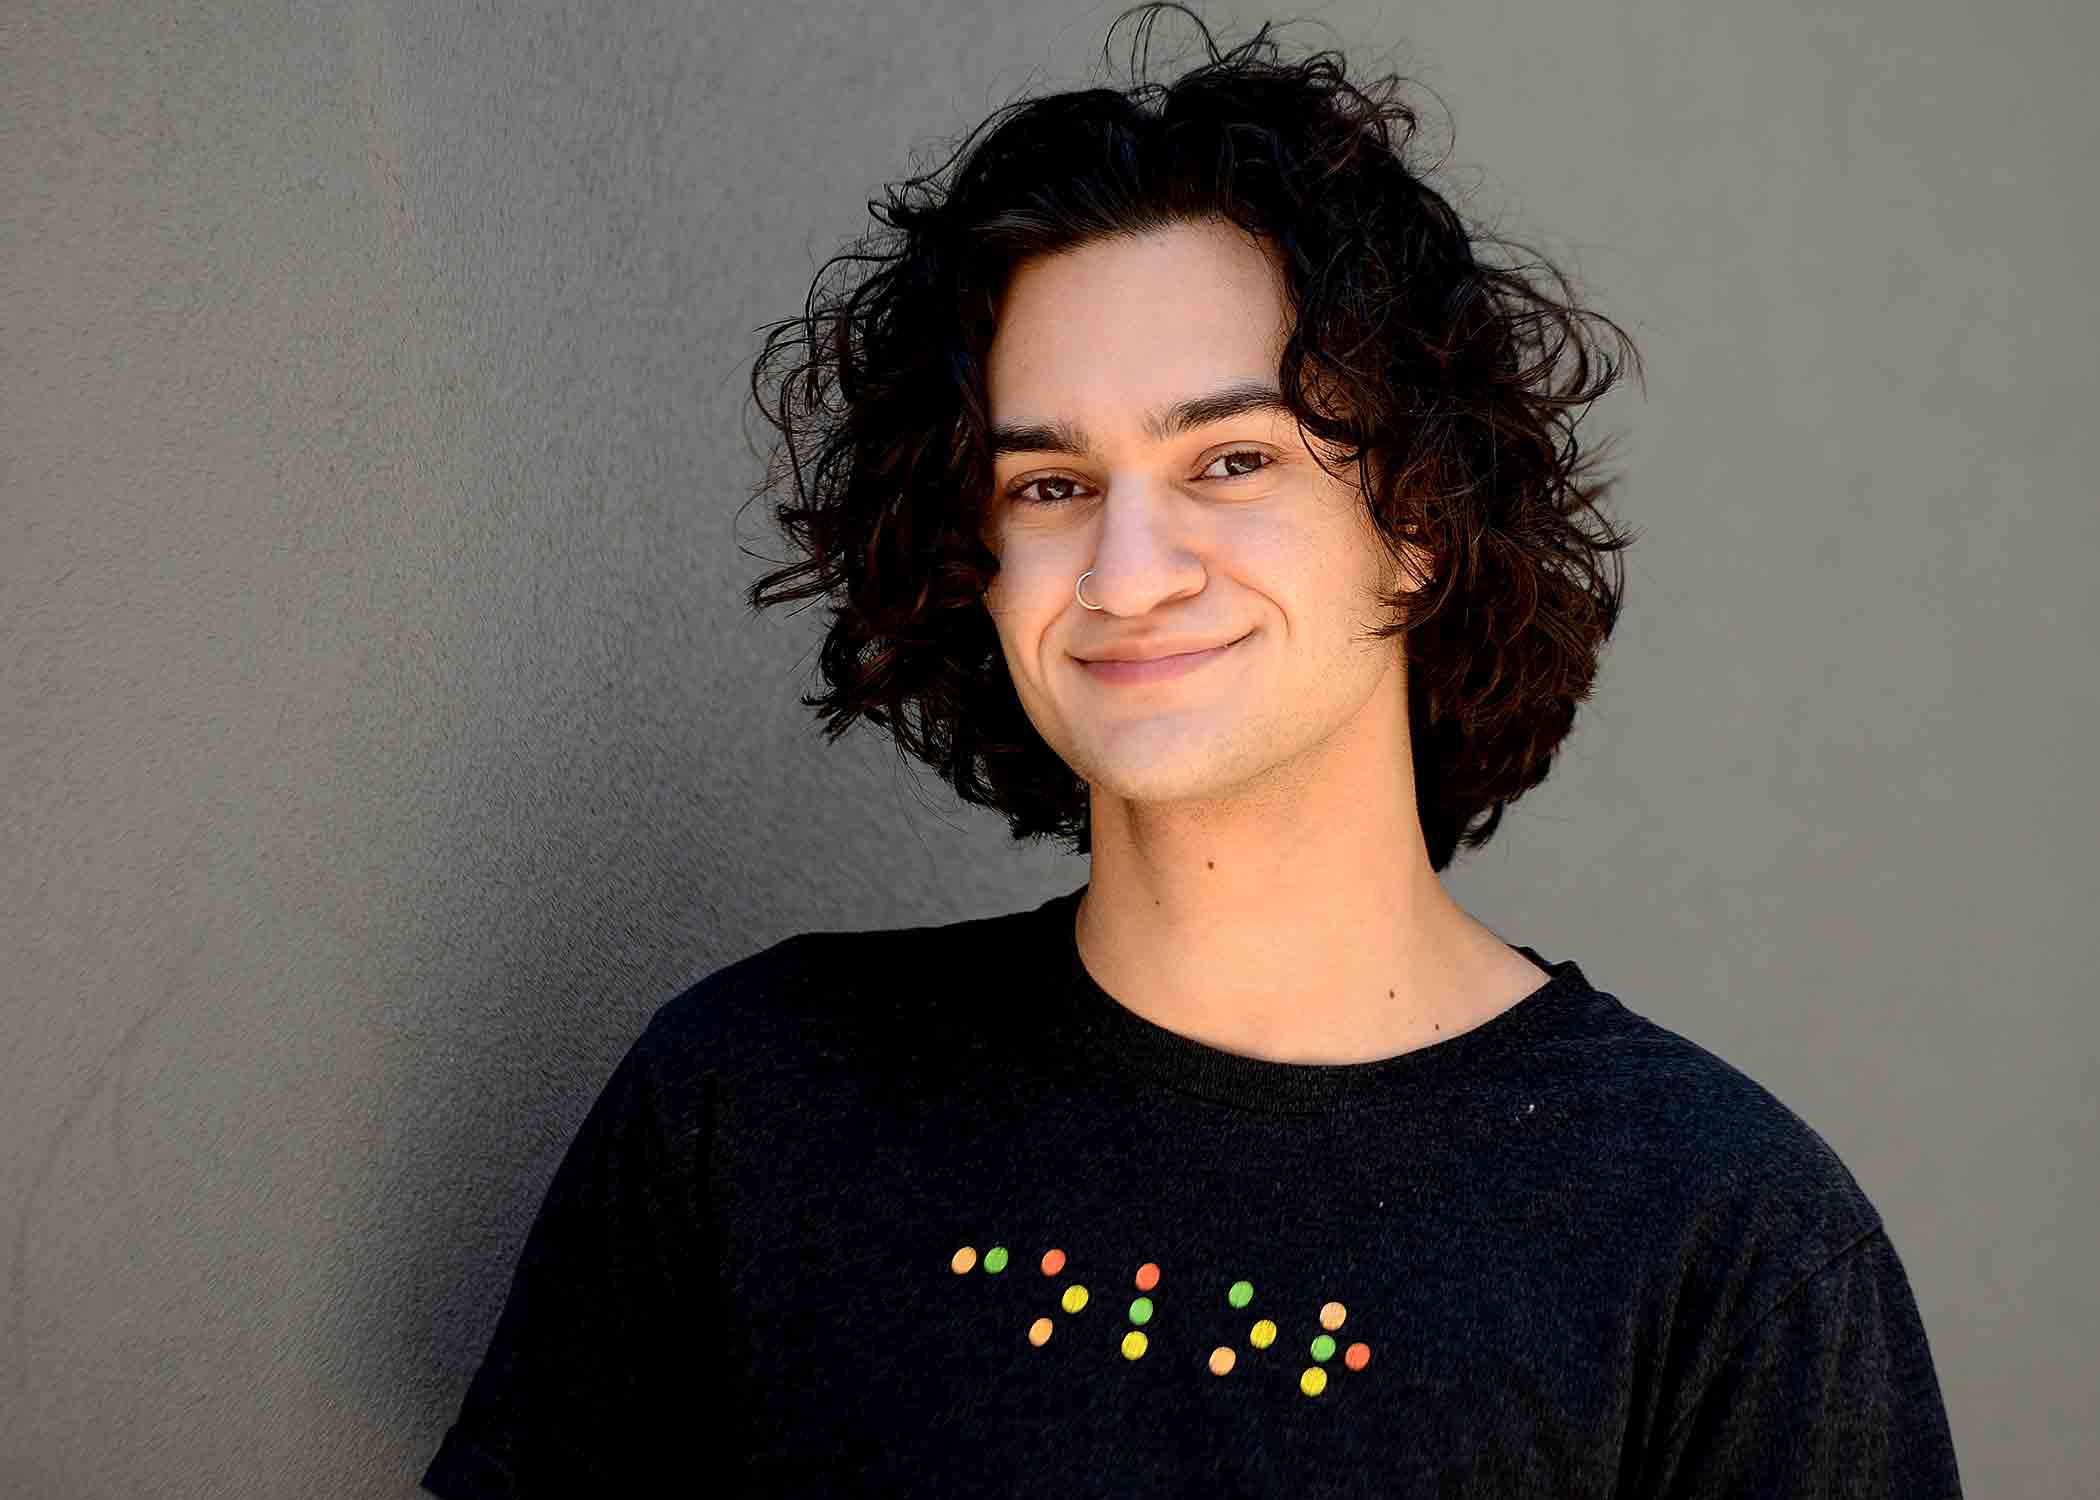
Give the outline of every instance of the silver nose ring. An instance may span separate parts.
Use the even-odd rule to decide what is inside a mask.
[[[1082,606],[1090,610],[1100,610],[1103,606],[1087,602],[1083,594],[1083,585],[1087,577],[1091,576],[1093,569],[1089,569],[1081,575],[1075,584],[1075,595]]]

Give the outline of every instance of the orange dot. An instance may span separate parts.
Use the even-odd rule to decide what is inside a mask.
[[[1150,1291],[1156,1286],[1160,1278],[1160,1269],[1156,1263],[1147,1262],[1138,1269],[1135,1276],[1135,1285],[1139,1291]]]
[[[977,1253],[973,1247],[967,1245],[957,1250],[951,1260],[951,1267],[954,1272],[960,1274],[969,1272],[976,1265]]]
[[[1362,1341],[1349,1345],[1344,1355],[1344,1363],[1350,1370],[1361,1370],[1367,1365],[1370,1355],[1368,1345]]]
[[[1324,1329],[1332,1331],[1341,1327],[1346,1317],[1346,1310],[1343,1304],[1338,1301],[1329,1301],[1321,1307],[1319,1314],[1319,1322]]]
[[[1042,1258],[1041,1265],[1042,1273],[1047,1276],[1056,1276],[1066,1264],[1066,1254],[1062,1249],[1054,1248],[1047,1251]]]
[[[1040,1347],[1050,1338],[1054,1324],[1049,1317],[1043,1316],[1035,1320],[1028,1330],[1028,1339],[1032,1345]]]
[[[1212,1373],[1221,1376],[1230,1372],[1236,1363],[1236,1353],[1231,1347],[1221,1345],[1214,1349],[1209,1357],[1208,1366]]]

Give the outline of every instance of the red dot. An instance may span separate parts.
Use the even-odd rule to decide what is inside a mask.
[[[1361,1370],[1367,1365],[1370,1355],[1368,1345],[1362,1341],[1349,1345],[1344,1355],[1344,1363],[1350,1370]]]
[[[1062,1270],[1066,1262],[1066,1254],[1062,1249],[1054,1248],[1046,1252],[1042,1259],[1041,1266],[1042,1273],[1047,1276],[1055,1276]]]
[[[1141,1291],[1151,1291],[1157,1284],[1160,1278],[1160,1269],[1156,1263],[1147,1262],[1138,1269],[1135,1278],[1136,1287]]]

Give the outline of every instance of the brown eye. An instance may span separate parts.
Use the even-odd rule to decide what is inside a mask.
[[[1216,456],[1206,468],[1203,477],[1230,479],[1245,477],[1272,465],[1274,460],[1262,450],[1247,448],[1231,450]],[[1241,460],[1259,460],[1259,462],[1233,472],[1215,475],[1210,474],[1209,470],[1222,463],[1229,463]]]
[[[1040,486],[1062,486],[1075,491],[1084,488],[1077,481],[1061,476],[1042,476],[1012,488],[1008,493],[1010,497],[1025,504],[1044,506],[1054,506],[1068,502],[1073,496],[1069,494],[1032,496],[1028,493]]]

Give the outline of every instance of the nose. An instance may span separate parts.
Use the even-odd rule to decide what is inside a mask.
[[[1098,511],[1091,555],[1081,571],[1091,570],[1083,589],[1087,602],[1100,607],[1096,612],[1138,618],[1165,603],[1200,593],[1209,576],[1197,540],[1188,534],[1186,509],[1189,503],[1180,496],[1136,480],[1112,483]],[[1075,596],[1073,609],[1084,608]]]

